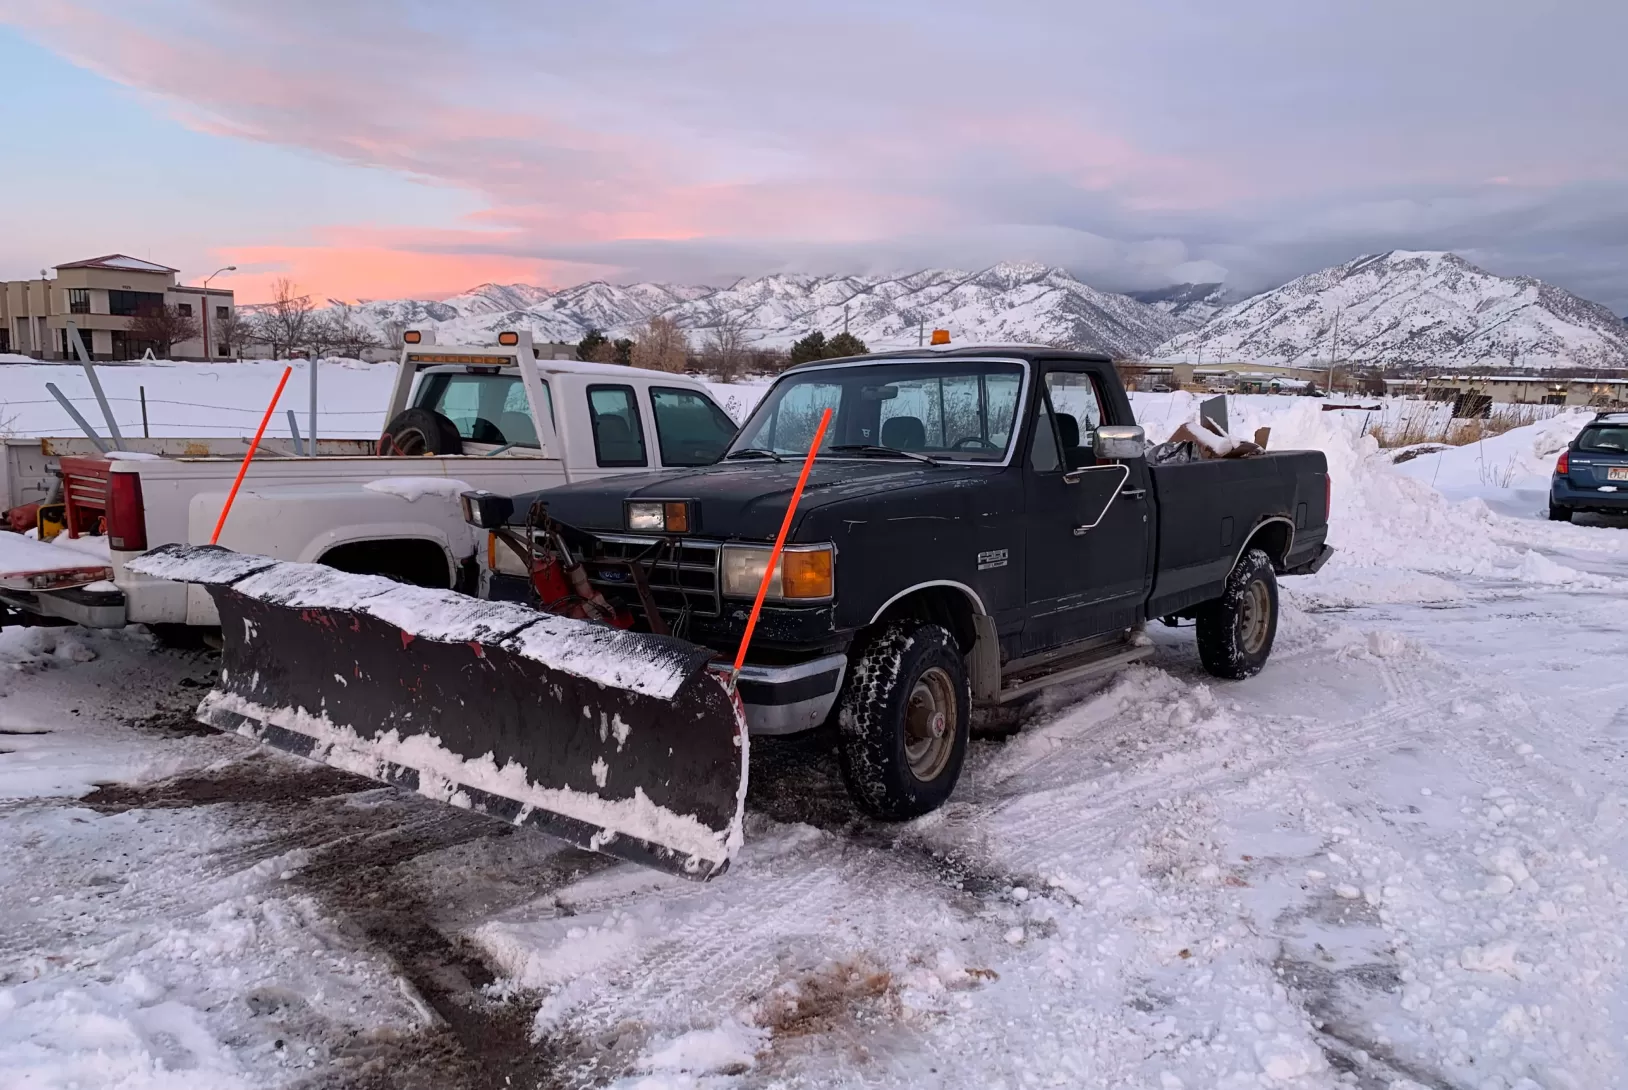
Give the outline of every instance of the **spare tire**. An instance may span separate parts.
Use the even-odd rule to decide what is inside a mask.
[[[463,441],[454,423],[444,415],[429,409],[414,406],[400,413],[389,422],[378,443],[377,454],[383,456],[461,455]]]

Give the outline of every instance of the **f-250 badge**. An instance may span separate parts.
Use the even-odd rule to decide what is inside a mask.
[[[977,556],[977,570],[988,570],[1007,566],[1009,551],[1004,549],[980,552]]]

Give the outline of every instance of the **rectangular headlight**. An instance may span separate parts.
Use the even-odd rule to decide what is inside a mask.
[[[788,546],[784,550],[769,583],[767,599],[783,601],[830,599],[834,591],[833,547],[828,544],[807,546]],[[753,599],[756,595],[772,550],[767,546],[744,545],[725,545],[722,551],[722,593],[727,597]]]
[[[513,500],[509,496],[499,495],[483,490],[464,492],[460,494],[460,502],[465,522],[478,528],[495,529],[506,525],[514,510]]]
[[[664,533],[687,533],[691,529],[689,505],[683,501],[629,501],[626,506],[626,524],[629,531]]]
[[[653,532],[663,532],[666,528],[664,504],[657,502],[630,502],[627,506],[627,528],[632,531]]]

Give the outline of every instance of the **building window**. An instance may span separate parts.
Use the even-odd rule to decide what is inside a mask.
[[[222,344],[217,346],[216,351],[216,355],[222,357],[228,357],[230,354],[230,350],[228,345]]]
[[[75,314],[87,314],[91,312],[90,305],[90,296],[89,289],[79,288],[74,288],[68,290],[69,302],[69,312]]]
[[[116,316],[134,316],[144,312],[161,309],[165,303],[164,293],[144,292],[110,289],[108,293],[109,299],[109,313]]]
[[[215,319],[219,321],[225,321],[229,320],[230,314],[229,308],[225,306],[215,306]]]
[[[175,305],[177,311],[180,316],[189,318],[193,316],[193,306],[189,303],[180,303]]]

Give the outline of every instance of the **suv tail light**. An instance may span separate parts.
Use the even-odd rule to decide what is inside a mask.
[[[109,481],[106,519],[109,544],[112,549],[124,551],[145,551],[147,547],[144,504],[140,478],[136,472],[120,472],[115,470],[109,474]]]
[[[1561,453],[1556,465],[1555,470],[1556,475],[1565,476],[1569,474],[1569,450]]]

